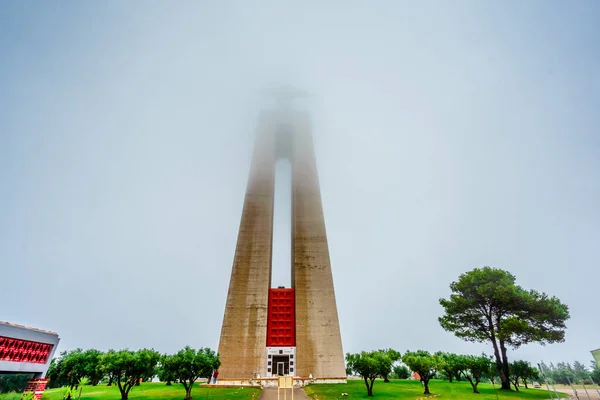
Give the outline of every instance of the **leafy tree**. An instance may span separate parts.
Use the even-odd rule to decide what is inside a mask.
[[[600,368],[595,361],[592,361],[590,365],[591,370],[589,374],[589,377],[594,381],[596,385],[600,385]]]
[[[459,366],[462,368],[462,372],[466,380],[471,384],[474,393],[479,393],[478,389],[478,385],[481,381],[491,370],[491,359],[484,355],[476,356],[466,355],[468,356],[460,356]]]
[[[145,349],[137,351],[126,350],[116,351],[110,350],[102,356],[100,365],[103,372],[117,382],[121,395],[121,400],[127,400],[130,391],[134,385],[144,377],[154,372],[157,364],[160,358],[160,354],[153,350]]]
[[[173,381],[176,381],[176,378],[173,372],[173,368],[168,365],[171,360],[171,356],[166,354],[161,357],[161,360],[157,368],[157,372],[158,378],[161,382],[165,382],[167,386],[171,386]]]
[[[86,367],[85,356],[83,350],[79,348],[74,350],[61,352],[60,356],[56,361],[52,361],[47,375],[50,380],[61,386],[67,386],[68,392],[66,395],[66,400],[71,400],[71,395],[78,387],[80,382],[86,375]]]
[[[519,380],[522,379],[526,380],[529,376],[531,367],[529,363],[523,360],[519,360],[511,363],[509,369],[510,373],[509,377],[516,391],[519,391]]]
[[[185,400],[192,400],[191,392],[195,381],[201,377],[208,376],[212,370],[218,369],[221,363],[218,355],[212,350],[208,348],[202,348],[195,350],[188,346],[171,356],[166,356],[163,360],[163,367],[169,375],[174,377],[182,383],[186,391]]]
[[[590,368],[588,374],[588,378],[594,381],[595,384],[598,385],[600,384],[600,368],[598,368],[598,365],[595,360],[590,363]]]
[[[579,381],[586,379],[589,375],[589,371],[585,365],[577,361],[576,360],[573,364],[573,372],[575,376],[575,378]]]
[[[0,374],[0,393],[4,393],[13,392],[22,393],[26,387],[28,382],[33,376],[33,374]]]
[[[89,349],[84,352],[82,356],[83,366],[83,372],[85,376],[89,379],[91,385],[95,386],[103,379],[104,375],[100,367],[100,361],[103,353],[101,351],[94,349]]]
[[[394,374],[397,379],[408,379],[411,375],[410,371],[408,367],[404,365],[397,365],[393,367]]]
[[[437,355],[433,355],[426,351],[423,350],[419,350],[414,352],[407,351],[402,358],[402,361],[413,371],[419,374],[424,386],[424,394],[430,394],[429,385],[429,381],[436,373],[442,364],[442,360]]]
[[[439,352],[435,353],[439,358],[441,360],[440,369],[446,376],[451,384],[456,377],[458,381],[459,380],[461,368],[460,364],[462,360],[461,356],[451,353]]]
[[[401,359],[401,353],[392,349],[388,349],[384,350],[378,350],[382,355],[383,357],[387,357],[389,360],[389,362],[380,362],[381,369],[378,374],[384,379],[384,382],[389,382],[389,375],[392,371],[393,364]]]
[[[555,366],[551,364],[551,377],[554,382],[565,385],[569,384],[569,381],[574,382],[575,380],[575,374],[570,364],[563,362],[559,362]]]
[[[66,382],[62,379],[63,375],[61,370],[62,366],[59,361],[61,359],[55,357],[51,360],[46,376],[49,380],[47,387],[50,388],[58,388],[66,385]]]
[[[563,342],[566,328],[565,322],[569,317],[568,307],[561,303],[559,299],[533,290],[526,290],[515,284],[515,277],[507,271],[489,267],[485,267],[462,274],[457,282],[452,282],[450,286],[452,293],[449,298],[439,300],[446,313],[438,320],[445,330],[452,332],[458,337],[468,341],[483,342],[490,341],[493,347],[495,362],[503,389],[510,390],[509,365],[507,354],[508,347],[517,348],[527,343],[536,342],[543,345],[548,343]]]
[[[521,378],[526,389],[528,388],[527,383],[528,381],[533,384],[534,381],[539,381],[540,379],[540,374],[538,369],[537,368],[530,365],[527,371],[527,374]]]
[[[498,383],[499,381],[499,377],[497,369],[494,367],[492,368],[484,374],[484,378],[485,378],[490,381],[490,383],[494,385]]]
[[[354,372],[363,378],[367,389],[367,396],[373,396],[373,387],[375,379],[380,376],[382,371],[389,371],[393,363],[389,355],[381,351],[376,351],[364,352],[353,354],[348,353],[346,356],[346,361],[349,368]]]

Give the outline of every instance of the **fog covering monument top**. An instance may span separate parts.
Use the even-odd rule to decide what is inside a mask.
[[[222,382],[287,375],[320,379],[330,381],[346,381],[344,360],[328,245],[310,123],[308,112],[291,109],[290,102],[297,93],[288,91],[277,93],[286,106],[260,113],[230,281],[218,351],[221,359],[220,377]],[[276,161],[281,158],[290,159],[291,171],[291,287],[271,287],[275,174]]]

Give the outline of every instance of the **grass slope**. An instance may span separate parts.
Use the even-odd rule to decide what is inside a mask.
[[[194,400],[257,400],[260,396],[260,389],[250,388],[206,388],[201,386],[195,385],[192,391],[192,396]],[[185,396],[185,391],[182,384],[174,384],[171,386],[167,386],[163,383],[144,383],[133,388],[129,394],[129,399],[134,400],[183,399]],[[95,387],[91,386],[84,386],[83,391],[81,396],[81,400],[120,400],[121,396],[117,387],[113,386],[109,387],[100,385]],[[64,389],[49,389],[44,392],[43,400],[63,400]],[[0,396],[0,400],[16,400],[21,399],[21,394],[6,394]]]
[[[389,383],[385,383],[381,380],[377,380],[373,387],[374,397],[368,398],[365,383],[361,380],[349,380],[347,384],[329,385],[311,385],[304,389],[309,397],[314,400],[363,399],[409,399],[413,400],[423,397],[423,389],[419,381],[399,380],[393,380]],[[506,400],[519,400],[548,399],[549,395],[546,390],[520,388],[519,392],[514,391],[510,392],[497,391],[497,398],[492,385],[481,383],[478,387],[480,394],[474,394],[471,385],[467,382],[455,382],[451,384],[446,381],[432,380],[430,384],[431,395],[440,394],[439,399]],[[348,393],[348,397],[342,397],[341,393]]]

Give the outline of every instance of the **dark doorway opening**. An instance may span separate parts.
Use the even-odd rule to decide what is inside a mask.
[[[272,365],[273,371],[275,376],[285,376],[289,375],[289,365],[290,367],[289,355],[274,355],[272,358]]]

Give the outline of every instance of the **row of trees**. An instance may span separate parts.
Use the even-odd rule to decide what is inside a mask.
[[[33,374],[0,374],[0,394],[4,393],[15,392],[22,392],[31,378],[33,378]]]
[[[511,384],[518,390],[519,382],[528,382],[531,366],[524,362],[510,362],[508,358],[508,348],[516,349],[531,342],[544,344],[564,341],[566,322],[569,318],[569,309],[558,299],[533,290],[527,290],[517,285],[515,277],[507,271],[489,267],[475,269],[461,275],[457,281],[450,284],[451,293],[449,298],[439,300],[445,314],[438,319],[442,327],[462,339],[473,342],[490,342],[493,351],[491,358],[495,372],[487,371],[491,359],[485,356],[458,356],[441,353],[431,354],[425,351],[407,352],[403,355],[391,349],[347,355],[348,368],[363,376],[370,396],[376,376],[380,376],[387,380],[396,362],[402,360],[406,366],[419,374],[425,388],[425,394],[429,393],[428,383],[430,378],[440,371],[447,374],[450,379],[463,377],[471,382],[476,393],[479,380],[487,373],[492,380],[497,375],[502,389],[511,390]],[[57,382],[75,389],[81,377],[86,377],[94,384],[105,378],[118,384],[124,400],[134,384],[161,371],[164,377],[176,379],[183,383],[189,381],[177,365],[192,359],[205,359],[201,364],[218,364],[218,356],[208,349],[194,350],[187,348],[181,351],[191,351],[195,354],[171,359],[152,350],[143,349],[137,352],[126,350],[103,353],[96,350],[83,351],[79,349],[64,355],[55,365]],[[191,385],[185,384],[186,398],[191,398]],[[191,375],[202,374],[199,369],[188,367],[186,371],[194,370]],[[171,369],[180,371],[181,376],[169,375]],[[399,373],[406,373],[397,365]],[[455,363],[460,369],[452,369]]]
[[[103,352],[93,349],[84,351],[80,349],[62,352],[58,359],[53,359],[47,374],[51,387],[66,387],[66,400],[71,400],[75,391],[86,381],[95,386],[102,382],[106,382],[108,386],[116,384],[120,391],[122,400],[127,400],[131,389],[142,381],[147,381],[158,375],[160,379],[168,383],[177,382],[182,384],[186,393],[186,400],[192,399],[191,395],[193,384],[199,377],[209,377],[213,370],[218,369],[220,365],[219,355],[209,348],[201,348],[197,350],[188,346],[173,355],[161,354],[152,349],[143,349],[136,351],[126,349]]]
[[[589,368],[576,360],[572,365],[567,362],[560,362],[555,365],[551,363],[548,365],[542,362],[541,366],[545,375],[546,379],[554,383],[562,384],[566,385],[570,383],[584,382],[587,383],[600,383],[600,369],[595,361],[592,361]]]
[[[482,380],[488,380],[495,384],[498,379],[494,358],[484,355],[478,356],[457,354],[440,352],[432,353],[422,350],[405,352],[404,356],[392,349],[346,354],[347,372],[361,376],[365,382],[368,396],[373,396],[373,386],[376,378],[383,378],[384,382],[388,382],[388,376],[393,373],[399,378],[407,378],[411,375],[410,371],[416,372],[424,388],[424,394],[430,394],[429,383],[432,378],[447,378],[451,384],[454,379],[459,380],[466,379],[471,385],[474,393],[479,393],[478,386]],[[527,389],[527,383],[539,378],[538,370],[525,361],[520,360],[511,363],[509,367],[511,372],[508,378],[517,392],[522,383]],[[404,364],[394,364],[400,361]]]

